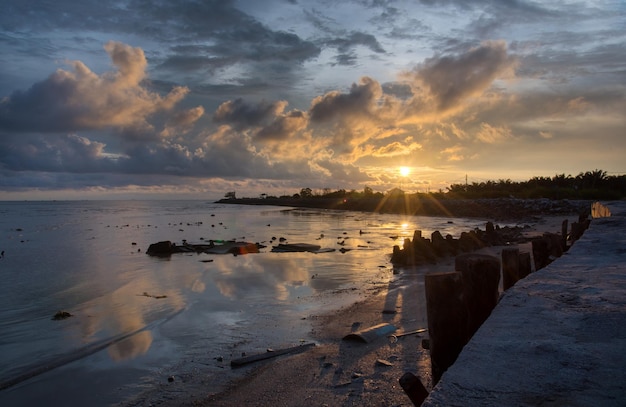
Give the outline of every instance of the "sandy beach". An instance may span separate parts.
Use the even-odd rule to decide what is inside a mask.
[[[454,257],[449,257],[432,264],[411,268],[394,269],[397,278],[387,285],[374,284],[368,288],[364,300],[327,315],[309,315],[315,346],[299,354],[287,355],[253,363],[240,371],[225,366],[225,376],[233,378],[224,391],[212,392],[213,382],[200,374],[171,378],[131,401],[128,406],[265,406],[269,405],[286,406],[392,406],[412,406],[411,402],[397,381],[406,371],[415,374],[430,392],[432,385],[429,352],[422,348],[422,338],[428,338],[428,332],[398,337],[396,342],[384,335],[370,343],[343,340],[344,336],[352,332],[382,323],[388,323],[397,328],[395,334],[427,327],[424,292],[424,275],[431,272],[450,271],[454,269]],[[577,219],[572,216],[552,216],[534,219],[524,233],[529,237],[549,232],[556,233],[560,231],[562,221],[567,218],[571,223]],[[499,257],[503,246],[492,246],[479,251]],[[530,243],[519,244],[520,251],[530,251]]]

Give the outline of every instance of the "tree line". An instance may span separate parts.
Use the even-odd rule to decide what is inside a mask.
[[[558,174],[551,177],[534,177],[526,181],[518,182],[511,181],[510,179],[467,184],[454,184],[448,187],[447,196],[463,198],[495,198],[510,197],[534,199],[538,198],[559,199],[586,199],[618,200],[626,197],[626,175],[612,176],[605,171],[597,170],[582,172],[575,176],[562,174]]]
[[[328,188],[316,190],[307,187],[303,188],[297,193],[278,197],[265,194],[261,194],[260,199],[273,201],[278,200],[305,200],[309,202],[321,201],[378,201],[382,199],[392,200],[398,198],[472,199],[515,198],[522,199],[538,199],[609,200],[617,200],[626,198],[626,175],[608,175],[606,171],[597,170],[582,172],[575,176],[562,174],[557,174],[551,177],[534,177],[526,181],[519,182],[505,179],[449,185],[446,191],[440,190],[436,192],[422,193],[418,192],[409,194],[399,188],[394,188],[386,193],[376,192],[370,187],[366,186],[362,191],[341,189],[335,190]],[[225,199],[236,199],[236,192],[232,191],[225,194]]]

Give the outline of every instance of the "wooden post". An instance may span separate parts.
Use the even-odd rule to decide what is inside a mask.
[[[543,237],[541,237],[532,239],[532,250],[535,267],[535,270],[539,270],[545,267],[550,263],[549,256],[549,242]]]
[[[519,278],[522,279],[529,275],[532,271],[531,264],[531,256],[529,252],[521,252],[519,255]]]
[[[519,248],[504,248],[501,253],[502,261],[503,283],[503,290],[506,291],[511,287],[520,279],[519,270]]]
[[[497,257],[486,255],[477,254],[467,257],[466,267],[460,271],[462,275],[462,279],[464,288],[464,301],[466,305],[468,316],[467,320],[468,340],[469,340],[489,316],[499,300],[500,265],[500,261]]]
[[[562,223],[561,230],[561,243],[563,252],[567,251],[568,247],[567,246],[568,223],[568,219],[564,219]]]
[[[425,285],[428,325],[430,338],[430,349],[433,380],[433,386],[437,383],[443,374],[455,361],[467,341],[467,309],[463,297],[463,285],[461,273],[455,272],[445,272],[441,273],[430,273],[425,275]]]

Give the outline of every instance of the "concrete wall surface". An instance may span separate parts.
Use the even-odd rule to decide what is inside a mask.
[[[589,228],[564,256],[520,281],[505,293],[490,316],[464,348],[455,363],[443,375],[422,406],[626,406],[626,202],[605,202],[612,216],[592,220]]]

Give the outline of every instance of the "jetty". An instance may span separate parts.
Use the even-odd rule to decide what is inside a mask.
[[[462,349],[456,360],[444,373],[422,405],[426,407],[445,406],[622,406],[626,405],[626,201],[615,201],[594,207],[593,218],[588,229],[576,243],[560,258],[516,283],[504,293],[491,314]]]

